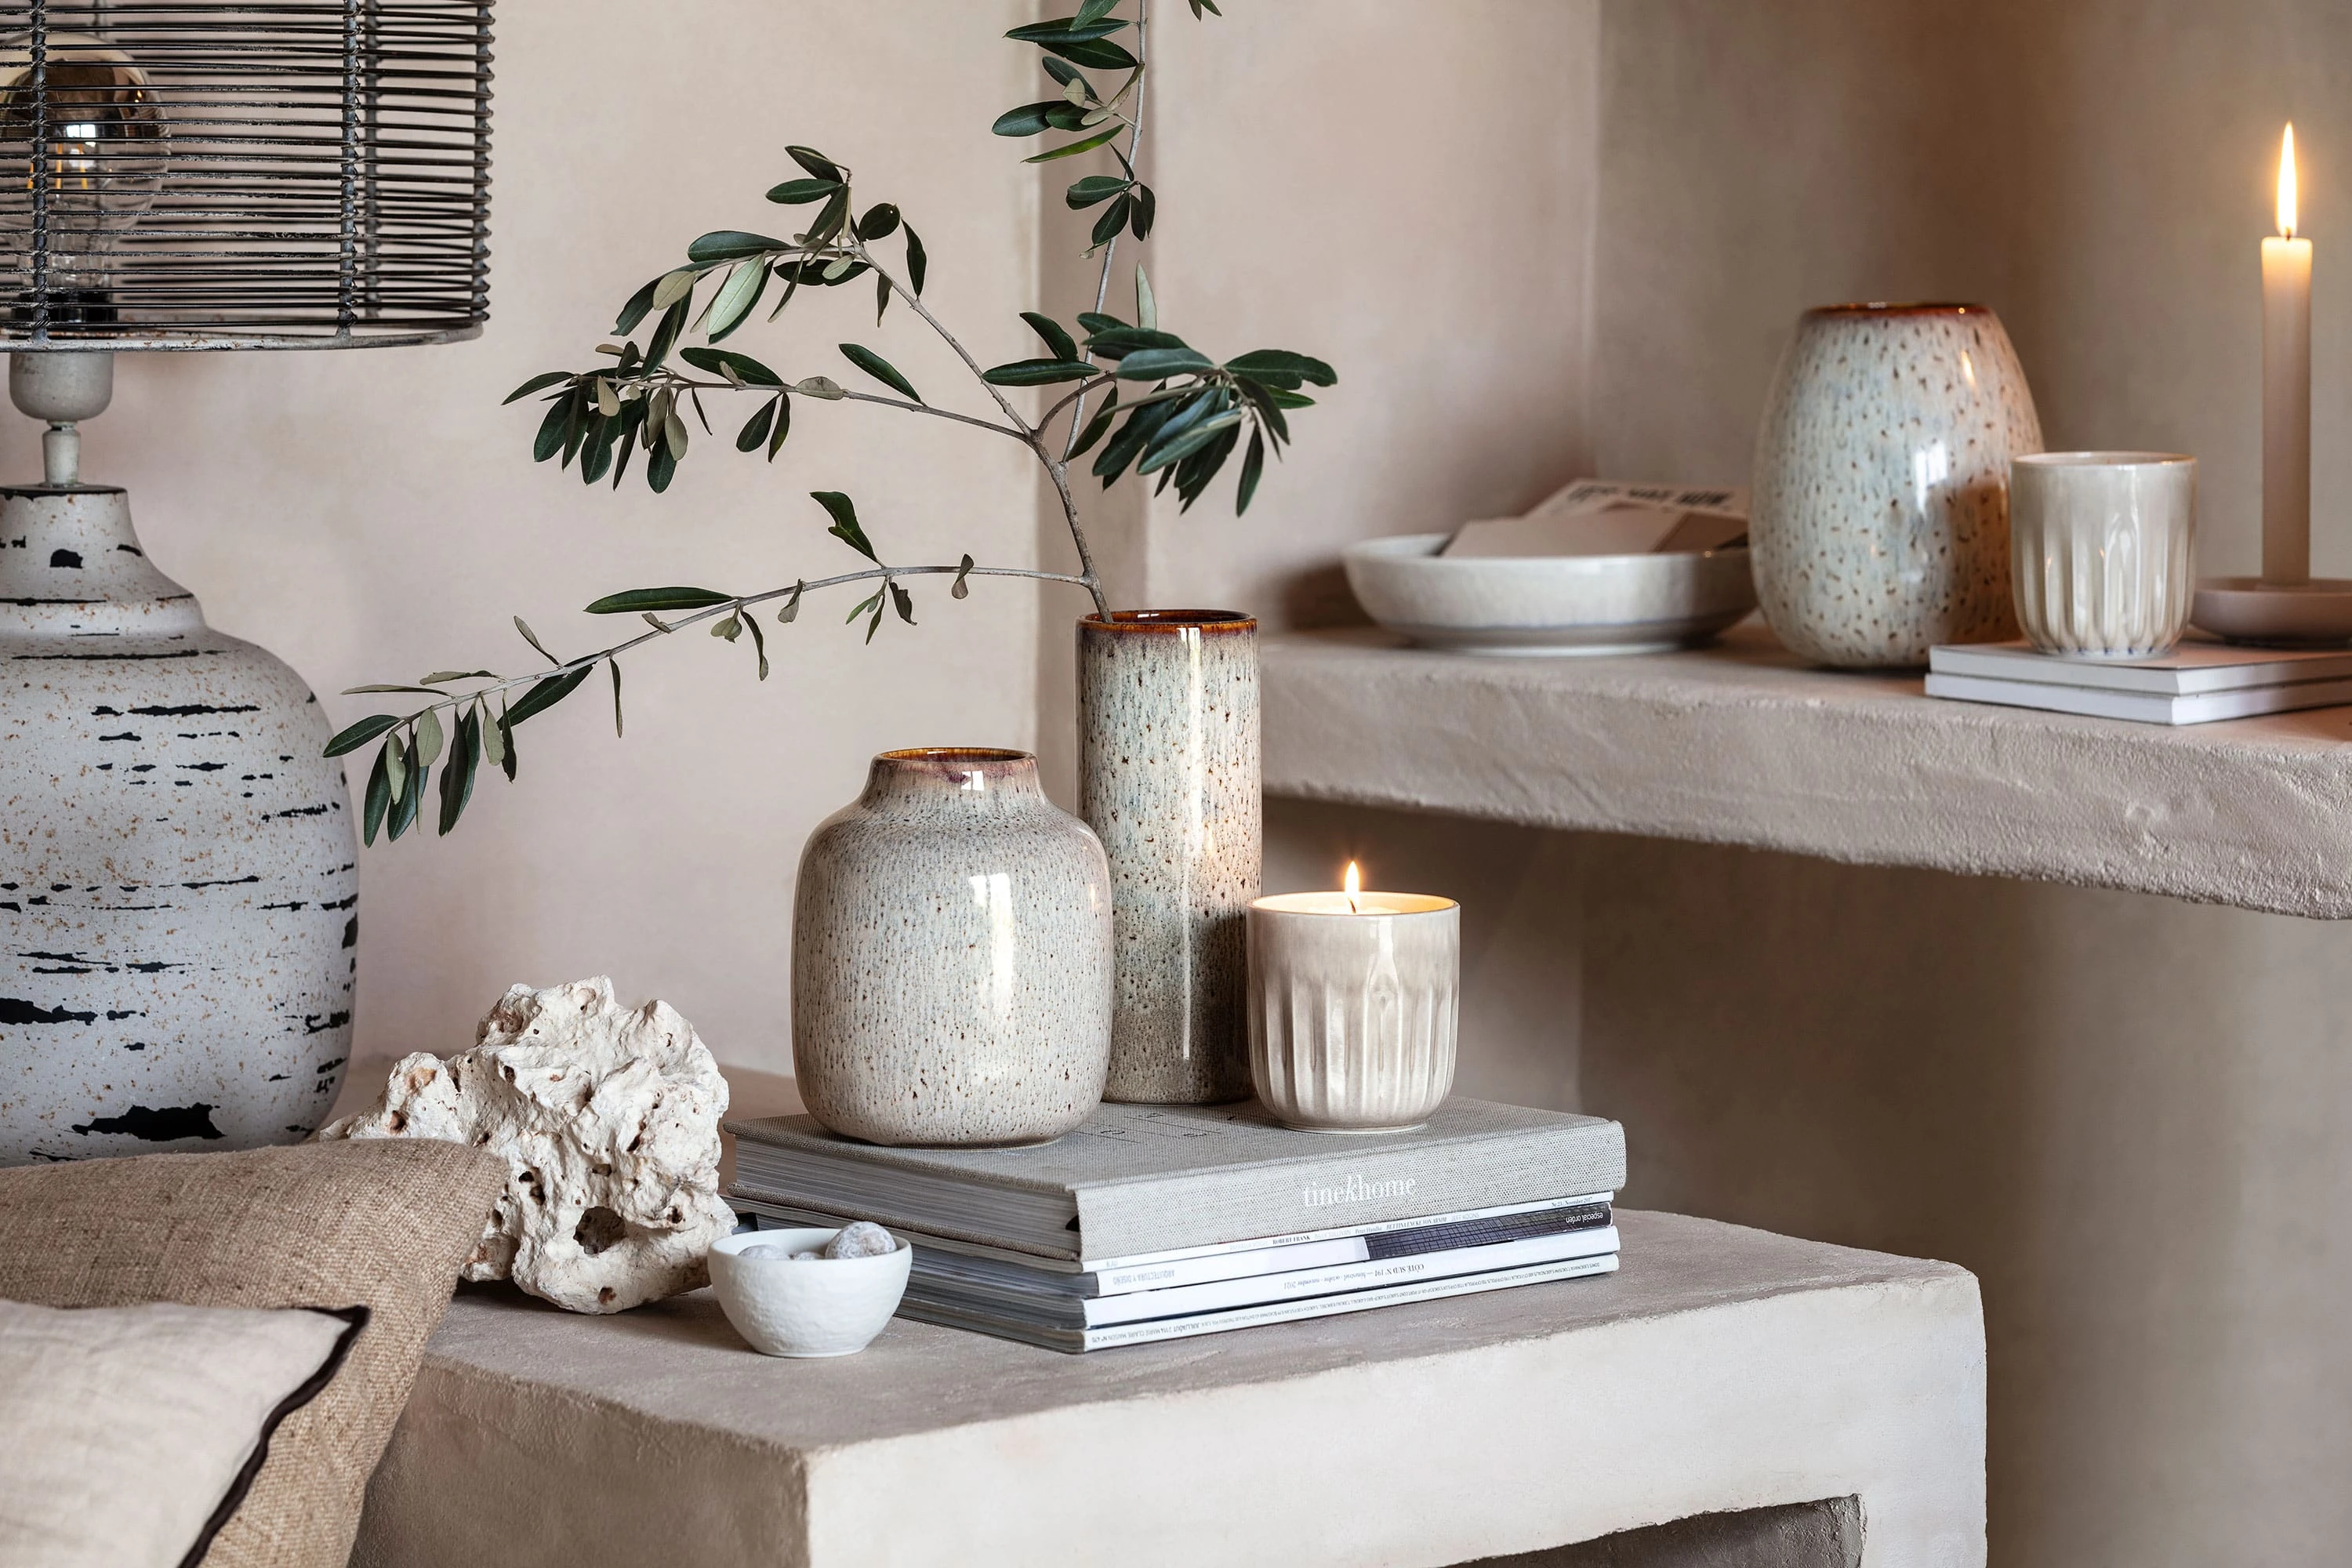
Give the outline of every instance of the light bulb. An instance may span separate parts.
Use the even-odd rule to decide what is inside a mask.
[[[146,71],[127,53],[93,34],[54,32],[46,36],[46,92],[35,90],[32,38],[23,34],[0,45],[0,226],[20,295],[12,313],[19,322],[34,318],[26,295],[44,284],[52,325],[100,324],[119,319],[112,292],[117,242],[151,205],[161,184],[169,147],[167,122]],[[46,250],[46,272],[36,273],[36,255]]]

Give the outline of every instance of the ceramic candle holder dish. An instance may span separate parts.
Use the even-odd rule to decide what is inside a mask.
[[[1392,1132],[1420,1124],[1447,1097],[1454,1075],[1458,1006],[1459,906],[1450,900],[1417,894],[1292,893],[1258,899],[1248,910],[1250,1066],[1258,1097],[1275,1119],[1294,1129],[1327,1132]]]
[[[790,1359],[835,1357],[858,1352],[877,1335],[898,1308],[910,1276],[912,1248],[903,1241],[891,1254],[856,1258],[794,1258],[789,1253],[822,1248],[839,1233],[831,1227],[745,1231],[719,1238],[708,1257],[713,1288],[730,1324],[757,1352]],[[746,1247],[780,1247],[777,1255],[743,1256]]]
[[[1437,554],[1451,535],[1430,532],[1378,539],[1353,545],[1342,553],[1349,586],[1374,621],[1422,646],[1458,652],[1494,655],[1609,655],[1660,651],[1704,643],[1747,616],[1758,604],[1746,547],[1620,555],[1533,557],[1450,557]]]
[[[2193,558],[2196,461],[2187,456],[2126,452],[2068,452],[2021,456],[2011,461],[2010,490],[2012,578],[2017,616],[2027,640],[2045,653],[2119,658],[2155,657],[2177,644],[2188,622],[2194,591]]]

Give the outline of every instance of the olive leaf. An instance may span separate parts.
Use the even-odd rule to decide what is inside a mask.
[[[853,501],[844,493],[833,491],[814,491],[811,496],[824,506],[834,521],[827,531],[878,564],[878,556],[860,526]]]
[[[584,614],[607,615],[698,609],[731,601],[733,595],[698,587],[673,586],[632,590],[601,597],[585,606]]]
[[[840,353],[854,364],[917,403],[924,401],[909,381],[884,358],[860,344],[845,342],[837,345]]]
[[[327,757],[334,757],[349,753],[396,726],[401,721],[396,716],[378,714],[361,721],[340,731],[330,740],[321,754]]]

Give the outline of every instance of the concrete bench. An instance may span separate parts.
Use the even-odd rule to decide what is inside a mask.
[[[355,1563],[394,1565],[801,1565],[902,1564],[1438,1565],[1534,1552],[1695,1517],[1858,1498],[1863,1563],[1873,1568],[1971,1568],[1985,1562],[1984,1344],[1977,1282],[1965,1270],[1668,1215],[1621,1211],[1625,1265],[1619,1274],[1077,1357],[900,1321],[862,1354],[836,1361],[773,1361],[746,1350],[707,1290],[613,1318],[572,1317],[500,1287],[467,1289],[452,1306],[370,1495]],[[1771,1528],[1798,1545],[1768,1562],[1851,1563],[1852,1530]],[[1711,1562],[1702,1531],[1654,1534],[1640,1563]]]

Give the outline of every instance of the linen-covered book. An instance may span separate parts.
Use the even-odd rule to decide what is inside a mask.
[[[1286,1131],[1257,1106],[1181,1107],[1104,1104],[1076,1131],[1048,1145],[1024,1149],[899,1149],[866,1144],[828,1132],[807,1116],[726,1122],[737,1140],[737,1185],[746,1194],[815,1210],[1085,1265],[1254,1239],[1279,1241],[1353,1226],[1614,1191],[1624,1184],[1623,1130],[1601,1119],[1454,1098],[1412,1131],[1345,1137]]]

